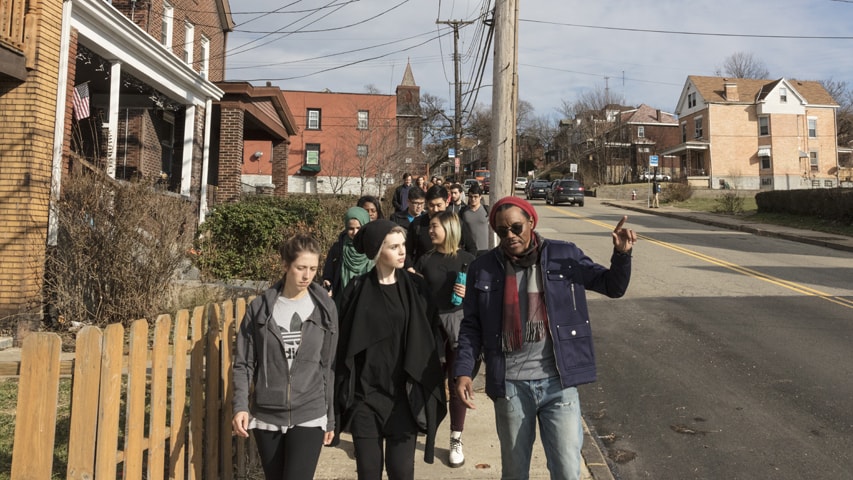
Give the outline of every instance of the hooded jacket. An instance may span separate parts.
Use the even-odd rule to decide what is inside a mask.
[[[446,414],[446,398],[444,386],[444,375],[439,358],[439,337],[437,309],[430,303],[428,289],[423,278],[401,269],[396,272],[408,314],[408,322],[403,341],[402,365],[406,379],[405,385],[395,384],[392,379],[395,368],[393,352],[387,350],[389,336],[395,329],[387,323],[392,320],[384,313],[383,298],[379,290],[378,277],[375,268],[366,274],[353,280],[338,299],[341,313],[341,332],[336,363],[336,413],[341,419],[338,423],[338,429],[347,428],[350,415],[356,403],[356,381],[368,386],[370,398],[366,399],[381,420],[388,418],[399,390],[405,388],[411,410],[421,432],[426,434],[424,461],[433,464],[435,436],[438,426]],[[371,364],[359,370],[356,359],[359,354],[369,357]]]
[[[566,388],[596,381],[596,369],[592,337],[585,291],[591,290],[612,298],[622,297],[627,289],[631,272],[631,254],[612,253],[610,269],[593,262],[574,243],[543,239],[540,257],[540,271],[543,276],[543,284],[549,331],[553,342],[554,354],[562,385]],[[454,376],[471,376],[478,356],[483,352],[486,368],[486,393],[492,399],[505,397],[506,358],[502,349],[502,319],[505,272],[504,258],[498,247],[479,257],[468,267],[466,295],[463,301],[464,317],[460,328]]]
[[[241,323],[236,342],[236,352],[233,362],[234,390],[233,413],[247,411],[263,422],[280,426],[294,426],[327,415],[326,432],[335,430],[333,403],[334,395],[334,364],[338,331],[338,317],[336,307],[326,291],[319,284],[311,283],[308,290],[315,307],[311,315],[304,320],[301,328],[302,340],[290,368],[284,353],[284,346],[279,328],[272,316],[274,306],[283,284],[283,279],[251,302]],[[249,390],[253,384],[255,390],[250,403]]]

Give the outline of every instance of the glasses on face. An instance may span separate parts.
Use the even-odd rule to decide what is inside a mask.
[[[416,207],[423,207],[425,204],[425,202],[421,201],[423,202],[411,202],[412,205]]]
[[[495,227],[495,233],[501,238],[507,238],[510,231],[516,236],[520,236],[524,229],[524,223],[515,223],[508,227],[504,226]]]

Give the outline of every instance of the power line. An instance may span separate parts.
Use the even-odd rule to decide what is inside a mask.
[[[248,66],[238,67],[229,67],[229,70],[233,70],[253,68],[260,68],[312,61],[348,54],[385,46],[420,37],[431,33],[433,32],[429,31],[401,39],[398,39],[388,42],[350,50],[328,54],[320,56],[267,64],[253,64]],[[437,34],[441,35],[441,28]]]
[[[646,29],[617,27],[587,25],[556,22],[539,20],[530,20],[520,19],[521,22],[562,26],[605,30],[665,34],[695,36],[729,37],[752,38],[796,39],[804,40],[806,39],[825,40],[853,40],[853,36],[816,36],[782,35],[748,34],[701,32],[677,31]]]
[[[368,58],[363,59],[324,69],[307,74],[280,78],[239,79],[234,81],[258,82],[265,81],[284,81],[304,78],[327,72],[332,71],[366,62],[383,58],[394,54],[404,52],[419,47],[436,40],[443,36],[448,35],[445,33],[427,40],[418,44],[405,48]]]

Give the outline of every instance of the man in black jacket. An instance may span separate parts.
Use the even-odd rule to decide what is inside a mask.
[[[392,204],[396,212],[406,212],[408,205],[408,193],[412,184],[412,176],[407,172],[403,174],[403,183],[395,189],[392,199]]]

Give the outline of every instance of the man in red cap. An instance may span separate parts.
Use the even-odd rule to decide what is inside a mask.
[[[464,317],[459,335],[455,370],[457,393],[469,408],[475,408],[472,381],[475,361],[482,351],[485,359],[486,393],[493,401],[501,450],[503,479],[528,479],[537,420],[552,479],[579,479],[583,433],[577,385],[596,381],[595,363],[585,291],[591,290],[612,298],[622,297],[630,281],[632,248],[637,238],[633,230],[624,228],[627,217],[623,217],[611,234],[614,248],[609,269],[592,261],[573,243],[545,239],[535,231],[538,217],[533,205],[518,197],[504,197],[492,206],[488,223],[500,238],[500,245],[471,262],[468,271],[465,297],[463,301]]]

